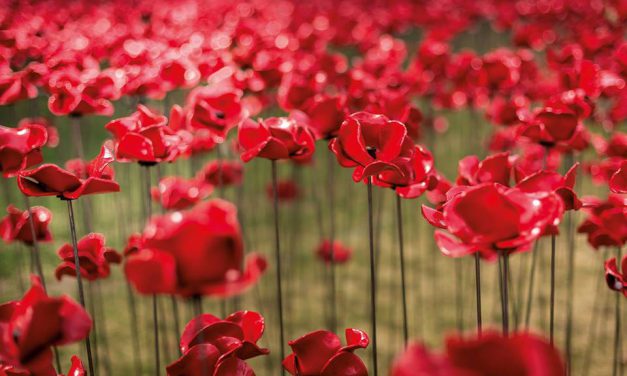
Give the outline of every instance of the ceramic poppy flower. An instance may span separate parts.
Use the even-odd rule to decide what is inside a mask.
[[[590,245],[597,249],[604,246],[615,246],[620,247],[624,245],[627,240],[627,202],[618,195],[610,195],[606,201],[602,201],[597,199],[584,199],[584,209],[588,215],[582,224],[578,227],[578,232],[587,234],[587,239]]]
[[[118,183],[113,180],[114,177],[112,171],[108,166],[114,159],[112,152],[104,144],[100,153],[94,160],[87,164],[85,178],[79,176],[75,173],[62,169],[56,165],[52,164],[44,164],[32,170],[24,171],[20,172],[17,180],[20,190],[27,196],[56,196],[65,200],[74,200],[84,195],[113,192],[118,192],[120,189]]]
[[[17,368],[12,366],[4,365],[0,365],[0,376],[36,376],[39,374],[32,373],[22,368]],[[68,371],[67,376],[86,376],[86,372],[83,364],[81,360],[75,354],[71,359],[71,365]],[[64,376],[62,373],[58,376]]]
[[[168,58],[160,64],[160,77],[164,82],[167,91],[171,91],[177,88],[187,88],[195,86],[198,82],[200,78],[200,73],[198,70],[190,60],[181,56],[176,56],[176,58]]]
[[[342,347],[340,339],[336,334],[324,330],[320,330],[309,333],[295,340],[288,342],[293,352],[283,360],[283,368],[292,375],[315,376],[347,375],[364,376],[368,375],[367,368],[359,357],[353,353],[356,349],[368,347],[370,337],[364,332],[357,329],[346,329],[345,333],[347,345]]]
[[[107,86],[112,84],[109,80],[103,79],[106,76],[100,76],[90,71],[80,72],[74,69],[64,69],[52,73],[49,79],[46,87],[50,95],[48,102],[48,107],[51,113],[59,116],[63,115],[78,116],[92,114],[110,116],[113,114],[114,109],[110,99],[117,99],[118,95],[111,96],[107,95]]]
[[[565,143],[573,139],[582,128],[579,118],[575,112],[567,108],[561,108],[545,107],[537,110],[531,115],[524,114],[519,111],[519,116],[522,116],[522,124],[519,130],[519,134],[545,146],[549,147],[554,146],[559,143]]]
[[[447,200],[440,210],[434,210],[423,205],[422,214],[429,223],[436,227],[448,230],[449,233],[438,231],[434,235],[442,254],[452,257],[459,257],[479,251],[484,258],[494,259],[499,251],[515,252],[528,250],[532,243],[549,229],[558,224],[564,211],[564,204],[558,195],[552,192],[540,192],[528,193],[516,188],[508,188],[496,183],[485,183],[472,187],[455,187],[447,193]]]
[[[117,264],[121,263],[122,259],[121,255],[111,248],[105,247],[105,239],[104,235],[97,233],[89,233],[79,240],[77,244],[81,276],[87,280],[92,281],[99,279],[106,279],[110,274],[110,264]],[[57,252],[61,262],[57,267],[55,271],[56,278],[60,280],[65,276],[76,276],[76,271],[73,248],[72,245],[65,243]]]
[[[186,326],[180,340],[180,349],[183,356],[167,367],[168,376],[193,376],[205,374],[216,376],[250,376],[255,374],[245,360],[255,357],[268,354],[269,350],[260,347],[256,344],[262,336],[265,328],[264,318],[258,313],[251,311],[238,311],[223,319],[207,314],[195,317]]]
[[[0,126],[0,172],[6,177],[11,177],[16,175],[19,171],[40,163],[44,160],[41,153],[41,149],[46,143],[48,138],[48,134],[45,127],[34,124],[30,124],[15,128]]]
[[[525,96],[520,95],[510,98],[506,98],[499,96],[497,97],[491,102],[486,114],[492,122],[498,125],[511,126],[519,123],[518,112],[529,105],[529,101]]]
[[[453,376],[474,375],[533,375],[540,374],[550,376],[559,376],[565,374],[565,367],[558,350],[542,339],[531,334],[515,333],[508,337],[504,337],[500,333],[484,333],[480,338],[464,338],[452,336],[446,339],[446,350],[443,354],[433,353],[420,344],[410,344],[405,351],[396,358],[390,376],[431,375]]]
[[[459,185],[466,185],[471,186],[489,182],[501,184],[505,186],[509,186],[512,169],[512,164],[508,153],[501,153],[487,156],[483,161],[479,161],[478,157],[474,156],[468,156],[459,161],[458,166],[458,177],[456,183]]]
[[[213,187],[195,179],[186,179],[179,177],[172,176],[166,177],[160,180],[158,186],[151,189],[151,195],[153,200],[161,204],[164,209],[171,210],[180,210],[189,208],[208,196],[213,191]]]
[[[5,242],[9,243],[16,240],[28,245],[33,244],[32,229],[30,225],[30,215],[32,213],[35,230],[35,235],[37,242],[48,242],[52,240],[52,236],[48,227],[52,219],[52,213],[47,208],[40,206],[35,206],[30,208],[30,214],[29,210],[22,211],[11,205],[7,206],[8,215],[0,220],[0,236]]]
[[[243,165],[237,161],[221,160],[219,161],[212,161],[205,165],[201,171],[197,175],[197,179],[216,187],[233,185],[235,186],[240,185],[243,179]]]
[[[20,120],[18,124],[18,128],[25,128],[32,125],[36,125],[43,126],[46,130],[47,134],[47,138],[45,146],[50,148],[54,148],[58,146],[59,142],[59,137],[57,128],[53,125],[51,121],[46,118],[42,117],[35,117],[33,118],[24,118]]]
[[[341,264],[345,263],[349,261],[352,255],[352,249],[345,246],[340,242],[336,240],[331,244],[330,240],[324,239],[318,246],[315,251],[317,257],[326,264],[330,264],[333,263],[337,264]]]
[[[226,137],[229,130],[236,126],[241,120],[243,115],[243,111],[241,102],[242,94],[240,90],[223,85],[213,85],[209,86],[196,88],[188,97],[186,107],[189,124],[191,128],[200,129],[208,129],[218,144],[221,143]]]
[[[24,70],[23,72],[11,73],[4,75],[4,74],[0,76],[0,105],[8,105],[22,100],[36,98],[38,93],[36,86],[28,79],[28,76]]]
[[[197,205],[189,211],[179,211],[160,216],[153,217],[144,230],[141,240],[134,238],[134,246],[139,248],[128,256],[124,272],[130,282],[140,293],[147,294],[163,293],[168,294],[178,294],[183,296],[206,295],[224,297],[240,294],[256,283],[266,269],[266,261],[264,257],[255,253],[250,253],[245,261],[244,257],[241,230],[237,218],[236,208],[230,203],[220,200],[212,200]]]
[[[611,192],[616,193],[623,194],[627,193],[627,161],[623,161],[620,167],[612,176],[609,181],[609,185]]]
[[[298,120],[293,117],[271,117],[273,118],[260,119],[256,122],[250,119],[246,119],[240,124],[238,134],[238,141],[242,150],[241,157],[242,161],[247,162],[256,157],[264,158],[272,160],[291,159],[298,162],[306,162],[310,160],[315,148],[315,140],[313,134],[303,122]]]
[[[278,198],[280,202],[290,202],[296,200],[300,195],[300,189],[298,185],[295,181],[291,180],[281,180],[277,182],[277,192]],[[268,184],[266,187],[266,195],[270,201],[274,199],[274,190],[272,184]]]
[[[52,362],[52,346],[57,346],[74,343],[82,340],[87,337],[92,326],[92,322],[87,312],[82,307],[67,296],[57,297],[48,297],[38,277],[32,277],[32,285],[20,301],[13,301],[0,305],[0,363],[29,371],[34,375],[51,376],[56,375]]]
[[[331,96],[323,94],[319,94],[312,98],[303,111],[306,113],[309,119],[309,126],[318,139],[330,139],[336,135],[346,115],[346,97],[342,96]]]
[[[414,148],[414,152],[408,164],[404,167],[400,164],[401,169],[406,171],[400,177],[396,172],[389,170],[384,171],[375,178],[374,183],[380,186],[385,186],[391,183],[391,186],[400,197],[408,199],[417,198],[427,191],[435,189],[438,185],[438,175],[434,167],[434,160],[432,154],[424,147],[417,145]],[[404,181],[406,176],[409,176],[409,183]]]
[[[105,127],[115,138],[115,154],[117,159],[123,162],[134,161],[142,164],[149,165],[161,162],[172,162],[179,156],[185,153],[187,146],[180,134],[167,126],[167,118],[153,112],[143,105],[139,105],[136,112],[129,116],[110,121]]]
[[[356,182],[364,180],[372,176],[377,176],[385,172],[389,176],[395,176],[396,183],[402,182],[406,184],[410,182],[409,169],[403,170],[402,166],[406,167],[413,155],[414,149],[413,143],[407,135],[407,129],[401,122],[388,120],[385,116],[363,112],[359,112],[351,115],[346,119],[339,130],[338,137],[330,141],[329,148],[335,154],[338,161],[343,167],[355,168],[353,172],[353,180]]]
[[[565,210],[578,210],[583,205],[574,191],[574,187],[577,171],[579,164],[577,163],[570,168],[564,176],[554,171],[542,170],[527,176],[520,170],[516,170],[516,179],[517,181],[516,188],[528,193],[543,191],[552,191],[558,194],[562,199],[565,206]]]
[[[622,293],[627,298],[627,255],[623,255],[621,262],[620,271],[618,268],[617,263],[617,259],[613,258],[606,260],[604,265],[605,269],[605,276],[606,282],[609,288],[615,291]]]

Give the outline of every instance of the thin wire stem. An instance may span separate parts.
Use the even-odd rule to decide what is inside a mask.
[[[280,239],[279,230],[279,209],[277,168],[275,159],[271,161],[273,196],[273,201],[275,236],[275,252],[276,274],[277,298],[280,336],[280,357],[281,361],[285,358],[284,345],[285,340],[284,329],[283,304],[282,290],[281,267]],[[282,374],[284,374],[284,370],[282,369]]]
[[[401,280],[402,300],[403,316],[403,331],[404,345],[406,346],[409,340],[408,319],[407,301],[406,290],[405,267],[404,244],[403,227],[402,204],[400,195],[396,195],[396,201],[397,223],[398,230],[399,252],[399,256],[401,272],[400,274]]]
[[[477,331],[480,338],[482,335],[482,318],[481,295],[481,274],[480,255],[477,251],[474,255],[475,269],[475,277],[476,299],[476,311],[477,327]]]
[[[373,207],[372,178],[368,178],[367,190],[368,194],[368,212],[369,234],[369,246],[370,268],[370,298],[371,320],[371,332],[373,355],[373,372],[374,376],[378,376],[378,365],[377,342],[376,297],[376,276],[375,261],[374,238]]]
[[[78,252],[77,239],[73,206],[72,204],[72,200],[67,200],[68,215],[69,219],[74,257],[76,276],[79,295],[79,300],[82,306],[85,307],[85,298],[82,279],[80,271],[80,262]],[[85,344],[88,361],[89,375],[95,375],[90,339],[89,334],[88,334],[85,340]]]
[[[555,269],[556,247],[556,237],[553,233],[551,236],[551,259],[550,288],[550,320],[549,324],[550,338],[550,342],[551,346],[554,346],[554,316],[555,294]]]

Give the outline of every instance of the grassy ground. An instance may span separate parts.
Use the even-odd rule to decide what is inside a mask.
[[[328,236],[328,209],[326,160],[328,152],[325,144],[320,143],[314,166],[297,169],[286,162],[279,165],[280,176],[297,178],[302,190],[301,200],[281,206],[281,235],[283,246],[287,333],[288,340],[327,325],[329,308],[327,271],[314,256],[314,249],[322,236]],[[410,337],[440,348],[446,334],[458,331],[472,331],[475,325],[474,264],[472,259],[451,260],[440,255],[432,240],[433,229],[420,216],[421,199],[403,202],[406,255],[408,271]],[[574,307],[573,354],[573,375],[581,375],[589,365],[591,375],[610,375],[613,339],[614,295],[604,286],[602,268],[604,254],[592,250],[581,236],[577,236]],[[337,238],[354,249],[354,257],[348,264],[337,268],[339,328],[360,328],[370,332],[369,311],[368,229],[366,185],[352,183],[349,171],[337,167],[335,177]],[[401,303],[395,205],[393,192],[374,189],[375,237],[377,257],[380,370],[387,370],[392,359],[402,348]],[[95,303],[99,323],[98,350],[102,375],[132,375],[133,341],[124,279],[119,267],[115,267],[110,278],[89,288],[100,293]],[[117,177],[122,186],[122,193],[90,197],[93,228],[107,236],[108,244],[121,250],[129,233],[142,227],[140,170],[138,166],[116,164]],[[225,196],[239,205],[247,251],[263,252],[271,261],[273,256],[272,207],[265,194],[266,185],[270,182],[270,163],[261,159],[246,165],[245,183],[241,189],[226,189]],[[469,113],[444,113],[451,127],[432,144],[438,168],[454,179],[457,160],[470,153],[485,154],[480,148],[489,132],[489,124],[474,121]],[[257,310],[266,318],[267,330],[260,343],[272,350],[271,356],[250,360],[258,375],[278,375],[278,340],[274,272],[273,262],[258,286],[240,298],[226,302],[226,310],[244,309]],[[53,270],[58,261],[55,252],[61,244],[69,240],[66,205],[55,198],[33,199],[34,204],[46,206],[54,212],[52,227],[54,242],[41,246],[45,273],[53,295],[64,293],[77,297],[74,280],[53,281]],[[28,284],[21,276],[30,268],[27,250],[22,245],[0,245],[0,301],[18,298]],[[549,296],[549,239],[541,239],[538,250],[539,260],[531,313],[531,327],[535,332],[548,334]],[[513,326],[523,329],[531,254],[521,254],[511,257],[511,311]],[[567,236],[559,236],[557,247],[556,344],[563,349],[565,338]],[[483,313],[486,326],[498,328],[501,323],[496,264],[482,263]],[[137,297],[140,315],[139,344],[145,375],[152,375],[152,342],[149,298]],[[163,320],[163,350],[167,364],[176,357],[176,342],[169,298],[162,298],[159,305]],[[102,127],[107,119],[93,118],[82,121],[87,157],[95,156],[106,133]],[[55,119],[61,134],[61,144],[57,149],[46,151],[46,160],[61,162],[75,155],[69,136],[67,118]],[[40,100],[34,107],[21,103],[14,109],[0,109],[0,123],[13,125],[12,117],[35,112],[45,115],[45,103]],[[178,173],[190,177],[191,161],[181,161],[164,167],[163,175]],[[82,352],[82,344],[61,348],[63,362],[67,370],[70,355]],[[86,233],[84,202],[82,198],[77,209],[79,236]],[[224,308],[220,302],[205,299],[203,310],[220,316]],[[180,301],[181,326],[191,318],[191,306]],[[590,343],[589,326],[594,316],[599,325],[597,342]],[[20,208],[24,206],[12,179],[8,193]],[[584,179],[579,194],[591,194],[600,192]],[[129,111],[127,105],[117,105],[119,116]],[[214,157],[210,154],[194,162],[198,166]],[[577,224],[581,222],[582,214],[576,212],[571,219]],[[370,364],[370,351],[360,351],[363,358]],[[595,356],[588,360],[584,355],[591,347]],[[497,45],[500,39],[491,36],[490,45]]]

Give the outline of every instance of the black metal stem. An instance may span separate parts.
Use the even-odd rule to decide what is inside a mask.
[[[80,262],[78,252],[77,239],[74,215],[72,200],[67,200],[68,213],[74,257],[76,276],[79,295],[79,300],[82,306],[85,307],[85,298],[81,274],[80,271]],[[88,361],[89,375],[95,375],[92,354],[90,339],[88,334],[85,340],[85,344]]]
[[[371,332],[373,355],[373,372],[374,376],[378,376],[378,365],[377,342],[376,297],[376,276],[375,261],[374,238],[373,207],[372,178],[368,178],[367,190],[368,194],[368,213],[369,235],[369,246],[370,268],[370,298],[371,320]]]
[[[285,340],[284,329],[283,304],[282,290],[281,267],[280,239],[279,230],[279,203],[277,185],[278,182],[276,161],[272,159],[271,163],[273,195],[273,201],[275,236],[275,252],[276,274],[277,298],[280,336],[280,341],[279,352],[281,361],[285,358],[284,345]],[[284,374],[284,370],[282,369],[282,374]]]
[[[398,228],[399,254],[401,283],[403,315],[403,331],[404,345],[406,346],[409,339],[407,302],[406,291],[405,268],[404,245],[403,227],[402,204],[400,195],[396,195],[397,226]]]
[[[549,324],[550,338],[550,344],[554,347],[554,316],[555,294],[555,269],[556,247],[556,236],[551,234],[551,262],[550,285],[550,320]]]
[[[477,329],[479,337],[483,336],[482,335],[482,319],[481,296],[481,274],[480,255],[477,251],[474,255],[475,269],[475,277],[476,299],[476,309]]]

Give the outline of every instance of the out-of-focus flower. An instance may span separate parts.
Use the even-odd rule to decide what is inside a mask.
[[[52,213],[47,208],[40,206],[31,207],[30,210],[21,211],[11,204],[7,208],[8,215],[0,220],[0,236],[4,241],[8,243],[16,240],[28,245],[33,244],[33,233],[29,217],[31,214],[33,217],[34,231],[37,242],[48,242],[52,240],[52,236],[48,227],[52,219]]]

